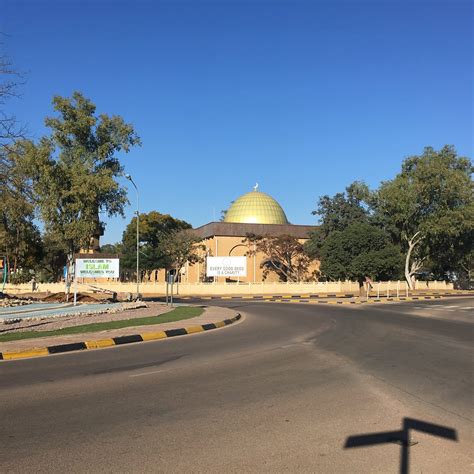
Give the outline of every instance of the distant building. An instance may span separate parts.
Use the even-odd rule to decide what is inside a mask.
[[[250,248],[243,242],[249,234],[268,236],[291,235],[303,242],[309,239],[309,235],[318,226],[290,224],[283,209],[277,201],[266,193],[257,190],[257,185],[253,191],[247,193],[236,199],[226,213],[223,222],[211,222],[195,229],[194,233],[200,237],[206,249],[203,256],[247,256],[247,277],[232,278],[231,281],[250,282],[264,282],[262,263],[264,263],[265,256],[259,253],[255,255],[246,255]],[[206,277],[206,263],[202,264],[187,265],[181,270],[180,281],[186,283],[194,283],[209,281]],[[164,281],[164,271],[160,270],[152,275],[152,280]],[[278,281],[278,277],[273,271],[266,276],[266,281]],[[216,277],[217,282],[224,282],[226,277]],[[312,270],[317,269],[316,264]]]

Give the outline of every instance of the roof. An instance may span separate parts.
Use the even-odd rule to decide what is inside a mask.
[[[259,191],[255,190],[245,194],[236,199],[226,213],[224,222],[237,223],[281,224],[289,224],[284,211],[277,201],[267,194]]]
[[[264,224],[244,223],[222,222],[212,222],[194,229],[194,233],[203,239],[215,236],[221,236],[244,237],[249,234],[276,236],[281,235],[290,235],[302,239],[308,239],[310,233],[318,228],[318,226],[304,225],[280,224]]]

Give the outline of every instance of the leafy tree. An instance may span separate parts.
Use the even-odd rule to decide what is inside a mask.
[[[79,92],[74,92],[71,98],[56,96],[53,100],[54,109],[59,115],[45,120],[46,125],[51,131],[49,135],[42,138],[37,144],[25,142],[25,158],[31,173],[35,197],[46,231],[55,245],[67,254],[70,264],[75,253],[90,246],[91,239],[100,235],[105,225],[100,220],[100,214],[104,213],[110,216],[123,214],[124,206],[127,202],[126,189],[116,181],[124,172],[117,155],[121,151],[128,152],[131,147],[140,143],[132,125],[125,123],[121,117],[103,114],[95,115],[96,106]]]
[[[0,176],[1,180],[0,193],[0,252],[6,254],[8,267],[12,273],[17,273],[19,269],[28,270],[32,269],[41,254],[41,239],[39,230],[34,223],[34,213],[35,207],[31,191],[31,185],[28,175],[21,162],[22,148],[19,144],[12,144],[7,147],[0,148]]]
[[[320,216],[321,220],[321,228],[325,237],[334,231],[342,231],[354,222],[367,222],[369,217],[369,211],[367,203],[370,199],[371,194],[368,188],[364,183],[356,181],[346,188],[345,193],[338,193],[332,197],[326,195],[319,198],[318,208],[311,214]]]
[[[101,245],[100,249],[100,253],[109,254],[120,254],[121,252],[121,244],[119,243],[117,244],[107,244]]]
[[[249,247],[248,255],[253,255],[260,252],[265,257],[261,264],[261,268],[264,270],[263,274],[264,280],[270,271],[276,273],[281,281],[296,282],[309,280],[308,271],[312,260],[305,251],[302,243],[295,237],[290,235],[270,236],[261,236],[248,234],[244,241]]]
[[[305,245],[306,252],[313,258],[320,258],[320,251],[325,240],[333,231],[343,231],[351,224],[357,222],[368,222],[370,218],[370,204],[372,195],[368,188],[364,183],[355,181],[342,193],[338,193],[331,197],[327,195],[320,197],[317,209],[311,213],[320,217],[321,224],[317,230],[311,233],[310,238]]]
[[[36,268],[38,275],[38,280],[42,282],[58,282],[63,276],[63,270],[67,263],[67,256],[60,242],[59,244],[56,238],[47,233],[43,235],[42,244],[42,256],[36,266]]]
[[[395,238],[401,242],[405,255],[405,278],[412,289],[415,275],[424,268],[431,266],[438,275],[446,275],[446,272],[458,270],[464,257],[472,251],[474,214],[474,206],[472,182],[472,164],[468,158],[458,156],[453,146],[445,146],[439,152],[430,147],[425,148],[422,155],[409,157],[403,163],[401,172],[392,181],[383,182],[376,196],[376,208],[379,219],[388,222]]]
[[[345,230],[332,232],[325,240],[320,252],[321,258],[321,264],[320,268],[321,274],[330,280],[341,280],[346,279],[357,280],[360,284],[367,278],[387,280],[399,277],[402,271],[402,257],[398,248],[392,244],[386,232],[366,222],[350,224]]]
[[[162,214],[156,211],[150,211],[152,212],[140,214],[139,219],[140,262],[140,268],[149,271],[162,268],[167,268],[169,261],[168,257],[164,251],[162,244],[165,237],[178,231],[191,228],[190,224],[166,214]],[[121,250],[122,254],[121,266],[125,270],[134,271],[136,262],[136,217],[133,217],[131,221],[127,226],[123,234]]]
[[[191,265],[203,261],[202,254],[206,247],[200,243],[202,239],[195,235],[189,229],[184,230],[175,230],[164,235],[159,246],[164,257],[163,262],[167,270],[174,270],[174,277],[176,282],[181,270],[188,261]]]

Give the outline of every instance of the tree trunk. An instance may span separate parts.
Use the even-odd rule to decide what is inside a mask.
[[[420,237],[420,233],[418,230],[411,239],[407,239],[409,248],[408,249],[405,261],[405,278],[407,282],[409,289],[412,290],[414,289],[414,285],[413,276],[415,272],[421,268],[421,261],[418,263],[412,262],[414,263],[410,265],[412,253],[417,244],[423,239]]]
[[[409,245],[409,248],[406,256],[405,265],[405,278],[407,282],[409,289],[412,290],[413,288],[413,283],[411,278],[410,265],[411,254],[413,249],[413,246]]]

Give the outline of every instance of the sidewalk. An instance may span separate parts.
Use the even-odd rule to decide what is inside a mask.
[[[154,335],[158,332],[171,331],[178,329],[185,329],[187,330],[208,325],[218,324],[218,328],[224,320],[229,320],[233,318],[237,315],[237,311],[226,308],[218,307],[206,307],[202,315],[197,317],[178,321],[151,325],[130,327],[79,334],[58,336],[45,337],[6,342],[0,343],[0,354],[3,354],[6,360],[5,353],[39,350],[54,346],[80,343],[84,341],[95,342],[131,335],[139,334],[143,336],[143,341],[147,339],[147,334]],[[90,348],[104,347],[116,344],[107,344],[101,345],[85,344]],[[36,355],[47,355],[47,350],[46,353]]]

